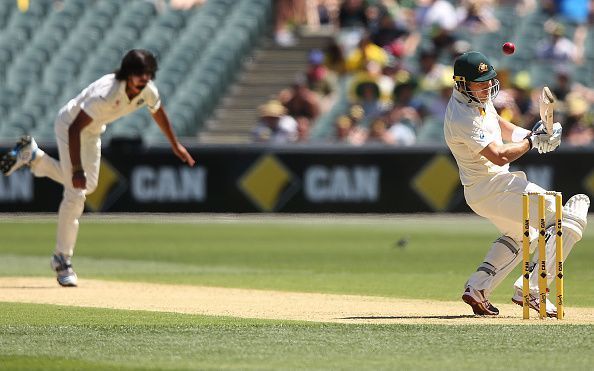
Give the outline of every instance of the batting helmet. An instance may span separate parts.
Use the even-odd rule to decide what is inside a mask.
[[[490,80],[494,80],[493,86],[489,87],[490,91],[489,98],[492,99],[496,96],[499,90],[499,82],[494,78],[498,75],[487,57],[481,53],[476,51],[470,51],[463,54],[456,59],[454,65],[454,75],[453,77],[458,90],[473,100],[480,103],[485,103],[479,101],[473,93],[477,93],[479,91],[468,90],[466,83],[469,82],[485,82]]]

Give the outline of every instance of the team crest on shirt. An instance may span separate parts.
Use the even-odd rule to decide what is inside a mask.
[[[142,105],[145,101],[144,99],[139,99],[137,103],[137,107],[138,106]]]
[[[484,73],[488,71],[488,65],[482,62],[478,65],[478,70],[480,73]]]

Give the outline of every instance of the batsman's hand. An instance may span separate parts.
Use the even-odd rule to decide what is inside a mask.
[[[553,124],[552,134],[547,133],[544,123],[540,121],[535,125],[530,138],[532,142],[532,147],[537,149],[539,153],[547,153],[553,151],[560,145],[561,141],[562,132],[562,128],[561,124],[557,122]]]
[[[77,170],[73,172],[72,179],[72,183],[74,188],[81,189],[86,189],[86,173],[81,169],[82,170]]]
[[[173,151],[175,154],[182,162],[187,163],[190,167],[194,167],[195,161],[182,144],[178,142],[177,144],[172,147]]]

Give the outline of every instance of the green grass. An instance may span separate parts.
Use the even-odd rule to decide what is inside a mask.
[[[133,370],[158,369],[170,370],[199,369],[407,369],[435,370],[486,369],[548,369],[587,370],[594,364],[594,326],[558,324],[500,325],[329,324],[211,317],[139,311],[126,311],[27,304],[0,303],[0,370],[85,370],[108,369]],[[464,283],[480,262],[498,233],[488,222],[473,218],[355,219],[287,219],[281,222],[265,221],[256,222],[247,217],[236,223],[200,219],[195,222],[171,224],[104,222],[83,218],[74,263],[82,278],[191,284],[313,292],[339,293],[448,300],[458,300]],[[0,222],[0,254],[3,264],[0,276],[53,276],[47,264],[54,245],[55,223],[22,219]],[[594,257],[594,235],[590,229],[566,263],[566,301],[569,306],[594,306],[594,271],[590,268]],[[511,282],[518,274],[517,269],[494,294],[494,301],[509,302]],[[399,246],[397,241],[408,240],[406,246]]]
[[[482,260],[492,241],[498,237],[498,232],[487,222],[479,219],[433,218],[425,219],[364,219],[347,223],[324,218],[319,221],[253,222],[228,223],[203,221],[190,224],[107,223],[82,219],[78,244],[73,262],[79,275],[84,278],[190,284],[311,292],[340,293],[458,301],[464,282]],[[55,222],[3,222],[0,226],[1,243],[0,256],[4,264],[0,274],[5,276],[18,275],[52,276],[47,264],[54,245]],[[568,306],[594,306],[594,271],[590,268],[594,257],[594,234],[591,227],[572,253],[566,265],[566,302]],[[512,281],[520,274],[518,267],[494,293],[493,302],[509,302]],[[403,238],[409,242],[401,248],[396,242]]]
[[[240,369],[399,369],[447,370],[478,369],[500,370],[521,369],[547,369],[587,370],[594,362],[594,326],[554,325],[500,326],[450,325],[358,325],[324,324],[283,321],[253,320],[160,313],[37,305],[0,303],[0,370],[26,370],[147,369],[161,369],[166,370],[231,368]]]

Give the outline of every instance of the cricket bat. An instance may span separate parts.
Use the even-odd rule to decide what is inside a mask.
[[[555,98],[553,94],[547,86],[545,86],[542,91],[540,102],[540,116],[545,126],[546,130],[549,135],[552,135],[553,131],[553,115]]]

